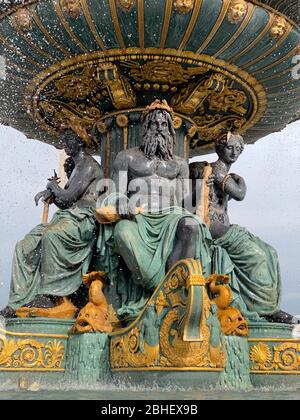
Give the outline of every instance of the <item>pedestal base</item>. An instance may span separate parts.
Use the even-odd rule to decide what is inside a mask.
[[[293,326],[263,322],[250,324],[248,339],[231,336],[226,338],[227,357],[226,368],[217,370],[178,367],[166,368],[152,368],[110,370],[110,337],[106,334],[94,334],[74,335],[69,332],[73,323],[72,321],[41,319],[7,320],[5,330],[0,328],[0,383],[9,381],[22,388],[38,386],[44,389],[63,386],[76,385],[80,387],[120,381],[135,384],[166,386],[170,385],[182,388],[205,389],[213,385],[219,388],[243,390],[263,386],[290,386],[295,388],[300,386],[300,339],[293,338]]]

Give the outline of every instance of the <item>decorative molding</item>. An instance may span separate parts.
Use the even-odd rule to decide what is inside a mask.
[[[289,340],[285,341],[284,339],[276,340],[278,344],[271,345],[272,340],[265,339],[265,340],[251,346],[250,351],[250,359],[252,363],[251,368],[251,373],[272,374],[300,374],[300,341],[294,342]]]
[[[55,340],[51,340],[47,342],[41,342],[32,338],[24,339],[8,339],[4,336],[0,336],[0,371],[28,371],[32,370],[37,371],[39,370],[44,371],[63,371],[62,365],[65,357],[65,348],[61,341]]]

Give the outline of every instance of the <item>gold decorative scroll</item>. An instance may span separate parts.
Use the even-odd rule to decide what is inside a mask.
[[[55,340],[51,340],[46,343],[44,342],[40,342],[34,339],[9,339],[3,336],[0,336],[0,370],[43,370],[56,371],[61,370],[65,355],[65,348],[61,341]]]
[[[300,342],[284,342],[277,345],[263,342],[253,345],[250,350],[250,359],[252,363],[251,369],[252,373],[293,374],[300,374]]]

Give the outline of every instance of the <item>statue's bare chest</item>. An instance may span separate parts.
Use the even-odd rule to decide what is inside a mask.
[[[178,162],[174,160],[166,161],[162,161],[158,159],[149,160],[144,157],[138,157],[130,162],[129,169],[130,179],[140,178],[157,177],[161,178],[174,179],[178,176],[179,170],[180,170]]]

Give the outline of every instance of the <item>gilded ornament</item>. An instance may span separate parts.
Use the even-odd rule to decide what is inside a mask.
[[[33,26],[33,17],[31,12],[30,9],[24,8],[20,8],[12,15],[11,20],[14,25],[19,28],[25,32],[28,32],[32,30]]]
[[[60,0],[60,3],[63,13],[69,16],[73,19],[76,19],[80,17],[82,10],[82,8],[80,0]]]
[[[286,32],[288,28],[288,24],[285,18],[281,16],[277,15],[278,16],[275,16],[274,22],[273,24],[270,32],[270,36],[275,39],[277,39],[283,36]]]
[[[117,0],[118,5],[125,11],[129,11],[132,10],[136,3],[136,0]]]
[[[185,67],[178,63],[170,61],[159,60],[149,61],[142,65],[133,62],[123,64],[130,68],[130,76],[137,82],[142,82],[146,81],[154,83],[156,82],[161,85],[167,83],[173,85],[177,85],[181,84],[186,83],[194,77],[202,74],[207,72],[207,68],[201,66],[199,67]],[[169,90],[169,86],[167,85],[167,86]]]
[[[119,114],[116,119],[117,125],[121,128],[129,127],[128,126],[129,121],[128,116],[127,116],[124,114]]]
[[[177,116],[175,116],[173,121],[174,127],[177,130],[181,128],[182,126],[182,122],[183,124],[182,118],[181,118]]]
[[[119,110],[120,109],[132,108],[136,105],[137,99],[129,81],[126,77],[122,75],[117,65],[109,63],[105,63],[98,67],[98,80],[106,87],[111,101],[115,108]]]
[[[84,63],[78,58],[73,58],[64,63],[58,63],[36,77],[28,88],[26,95],[28,110],[34,119],[45,128],[52,132],[60,127],[62,122],[67,122],[71,119],[90,131],[101,118],[103,97],[110,102],[111,111],[106,115],[114,117],[116,109],[135,110],[136,97],[129,83],[131,79],[136,90],[152,90],[155,84],[160,85],[160,91],[174,93],[181,83],[180,94],[175,94],[172,105],[177,113],[184,114],[195,127],[195,134],[189,137],[191,149],[198,146],[203,147],[204,143],[215,141],[230,130],[235,131],[244,131],[254,125],[262,116],[266,108],[266,95],[262,86],[249,74],[233,66],[211,57],[197,55],[189,51],[185,51],[153,49],[138,50],[136,49],[114,50],[109,57],[111,65],[118,62],[118,74],[112,69],[112,81],[105,69],[108,59],[97,53],[89,54]],[[58,85],[63,96],[58,96],[55,85],[56,81],[65,78],[71,88],[64,93],[64,82]],[[80,95],[86,99],[75,99],[79,92],[75,89],[77,80],[81,84]],[[121,71],[124,67],[128,68],[128,78],[124,77]],[[47,108],[52,108],[51,112],[43,112]],[[86,73],[88,81],[76,79],[83,79]],[[90,76],[83,70],[90,69]],[[210,81],[208,74],[215,76]],[[88,144],[95,149],[96,144]],[[85,89],[89,82],[91,87]],[[44,105],[47,101],[51,105]],[[95,88],[95,78],[97,83]]]
[[[288,372],[295,371],[300,371],[300,343],[284,343],[274,347],[273,370],[278,371],[276,370]]]
[[[59,340],[51,340],[46,343],[31,339],[17,340],[13,339],[9,340],[4,336],[0,336],[0,369],[3,370],[7,369],[22,370],[40,369],[45,370],[61,370],[65,355],[65,347]]]
[[[232,0],[229,8],[227,16],[230,23],[235,24],[239,23],[243,20],[247,13],[248,8],[248,4],[243,0]]]
[[[213,303],[217,305],[218,309],[218,318],[220,322],[222,331],[224,335],[235,335],[244,337],[248,336],[249,331],[248,326],[248,322],[237,308],[229,307],[233,299],[233,295],[229,283],[230,279],[229,276],[223,276],[216,274],[214,274],[207,279],[209,284],[209,288],[210,292],[213,297]]]
[[[223,75],[217,73],[206,77],[199,82],[194,83],[190,83],[186,88],[182,89],[179,94],[174,96],[171,103],[175,110],[179,112],[191,114],[196,113],[200,108],[200,111],[203,110],[203,105],[205,100],[209,98],[212,93],[222,95],[225,85],[226,80]]]
[[[72,329],[72,333],[89,333],[93,332],[108,333],[113,331],[113,327],[118,323],[118,320],[112,306],[108,304],[103,292],[105,273],[101,272],[93,272],[83,277],[83,283],[89,286],[89,302],[79,313],[75,323]]]
[[[202,337],[201,341],[185,341],[183,337],[184,316],[188,311],[191,301],[188,296],[186,288],[190,278],[202,277],[202,270],[195,260],[187,260],[177,264],[168,274],[150,300],[137,322],[133,323],[132,327],[121,332],[119,337],[115,332],[111,338],[111,354],[112,368],[117,370],[124,369],[147,369],[147,367],[154,367],[158,369],[171,368],[175,370],[179,368],[193,368],[207,370],[221,370],[225,368],[226,358],[220,326],[216,315],[211,312],[211,303],[207,294],[205,284],[201,283],[201,290],[203,287],[203,304],[201,312],[202,316],[199,320]],[[190,289],[193,295],[193,288],[198,287],[191,284]],[[191,324],[195,321],[193,317],[189,317]],[[165,308],[165,313],[161,310]]]
[[[256,370],[265,370],[269,368],[270,368],[270,363],[272,360],[272,352],[269,346],[261,343],[257,345],[252,347],[250,353],[250,360],[256,364],[252,367]]]
[[[165,296],[163,292],[161,291],[160,291],[158,296],[155,302],[156,312],[158,316],[160,316],[164,308],[167,308],[169,305]]]
[[[177,12],[181,14],[185,14],[190,12],[193,8],[194,6],[195,0],[174,0],[174,7]]]

